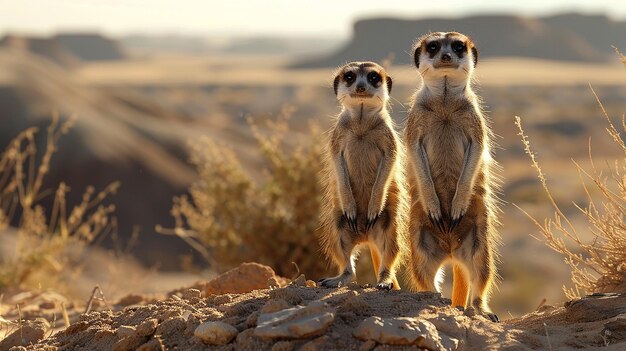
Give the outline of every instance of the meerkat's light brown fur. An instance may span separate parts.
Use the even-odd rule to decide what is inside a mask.
[[[409,234],[411,242],[411,257],[409,266],[414,290],[439,290],[438,276],[442,265],[447,261],[453,264],[453,282],[452,305],[466,307],[470,286],[472,291],[471,305],[481,313],[497,322],[497,316],[491,312],[487,302],[496,277],[496,247],[499,241],[496,229],[499,202],[496,195],[497,179],[495,172],[498,167],[492,157],[492,133],[480,106],[479,99],[472,89],[471,82],[478,53],[472,41],[464,35],[454,32],[445,33],[437,32],[421,37],[414,48],[414,59],[424,83],[416,93],[408,117],[404,135],[408,156],[408,179],[412,201],[410,212]]]
[[[355,278],[355,263],[361,243],[369,246],[379,289],[399,288],[395,275],[406,238],[408,205],[403,168],[404,162],[404,147],[399,138],[387,109],[388,99],[392,81],[381,66],[371,62],[352,62],[339,69],[334,82],[335,93],[343,108],[329,134],[330,139],[326,153],[326,165],[323,176],[325,193],[321,218],[321,245],[326,255],[340,271],[338,276],[321,280],[320,285],[327,287],[337,287],[347,283]]]

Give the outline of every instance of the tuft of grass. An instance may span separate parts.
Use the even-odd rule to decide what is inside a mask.
[[[289,112],[284,112],[274,121],[267,121],[262,126],[248,119],[248,124],[254,137],[263,166],[260,175],[245,169],[232,149],[205,138],[191,144],[191,162],[197,169],[199,179],[190,186],[188,194],[175,198],[171,213],[175,219],[175,228],[167,230],[157,225],[157,231],[178,236],[204,255],[211,265],[219,271],[228,269],[247,261],[254,261],[271,266],[279,275],[291,277],[295,274],[294,262],[300,270],[313,277],[320,277],[327,267],[326,261],[321,257],[316,234],[319,225],[318,216],[321,199],[321,191],[318,176],[322,168],[322,141],[321,134],[315,125],[310,127],[310,133],[298,133],[289,130]]]
[[[567,298],[572,299],[579,297],[584,293],[603,292],[626,292],[626,224],[624,220],[626,212],[626,144],[618,128],[614,125],[595,91],[590,88],[596,99],[608,124],[607,131],[614,142],[624,153],[624,158],[618,160],[611,166],[607,175],[595,166],[590,147],[589,154],[591,165],[589,170],[574,162],[581,178],[581,182],[587,195],[588,204],[585,208],[576,205],[587,220],[592,238],[589,242],[582,240],[576,228],[563,213],[553,197],[547,184],[547,180],[531,148],[528,138],[524,132],[520,118],[516,117],[516,123],[526,152],[530,158],[532,166],[537,173],[542,186],[555,212],[553,218],[548,218],[542,223],[521,209],[535,224],[539,229],[547,246],[563,255],[566,263],[570,266],[573,288],[563,288]],[[601,201],[593,199],[585,179],[591,181],[600,195]],[[626,133],[626,115],[621,118],[621,129]]]
[[[39,130],[35,128],[29,128],[17,135],[0,155],[0,235],[8,233],[11,226],[15,227],[17,233],[13,256],[0,260],[0,290],[11,288],[18,288],[24,285],[36,287],[44,280],[52,284],[59,274],[76,266],[66,254],[68,250],[80,252],[97,238],[110,233],[116,229],[116,222],[113,216],[116,206],[104,204],[108,197],[117,191],[120,183],[114,183],[97,194],[92,186],[86,190],[80,203],[73,206],[67,206],[66,195],[71,189],[63,182],[53,191],[43,189],[45,176],[49,173],[52,158],[57,149],[59,139],[71,129],[74,119],[70,118],[63,123],[59,123],[59,115],[54,115],[48,129],[43,155],[39,157],[36,140]],[[49,196],[54,196],[52,208],[47,210],[42,204],[42,200]]]

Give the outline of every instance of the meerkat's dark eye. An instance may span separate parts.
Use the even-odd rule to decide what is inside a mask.
[[[354,81],[356,77],[354,73],[350,71],[345,73],[344,73],[343,77],[346,82],[349,83],[355,82]]]
[[[381,76],[376,72],[370,72],[367,77],[368,81],[369,82],[373,85],[374,85],[378,84],[381,80]]]
[[[436,42],[432,42],[428,44],[426,48],[429,53],[435,53],[438,49],[438,43]]]
[[[451,47],[454,52],[459,53],[464,52],[466,49],[466,45],[461,41],[456,41],[454,42],[453,42]]]

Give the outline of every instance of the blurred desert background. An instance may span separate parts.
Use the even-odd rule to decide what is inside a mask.
[[[48,129],[58,116],[56,146],[39,191],[24,209],[26,190],[10,189],[10,166],[0,173],[0,186],[6,186],[0,202],[0,293],[8,297],[22,291],[51,289],[73,299],[87,300],[96,284],[111,300],[133,293],[162,293],[201,279],[209,279],[247,260],[269,265],[280,275],[290,278],[301,272],[314,281],[329,273],[314,238],[317,218],[319,153],[333,116],[340,110],[331,88],[334,69],[350,60],[382,61],[393,77],[392,116],[401,128],[410,99],[421,81],[410,59],[412,41],[426,32],[456,30],[473,37],[480,52],[476,81],[497,138],[496,158],[503,167],[500,286],[493,296],[492,308],[504,319],[533,311],[544,299],[554,305],[567,300],[562,287],[573,288],[570,270],[562,255],[547,247],[537,227],[516,205],[542,222],[554,212],[524,150],[514,118],[519,115],[556,200],[584,240],[592,240],[592,228],[579,208],[601,194],[581,185],[593,183],[579,173],[576,163],[589,170],[591,151],[596,169],[609,169],[625,156],[606,131],[608,125],[591,86],[617,127],[626,109],[626,70],[616,49],[626,51],[626,7],[613,1],[549,7],[531,1],[524,11],[507,8],[486,11],[478,5],[454,11],[436,7],[422,12],[415,4],[403,11],[397,1],[386,11],[348,9],[339,30],[329,26],[316,28],[312,21],[339,21],[331,14],[327,19],[308,8],[313,19],[292,19],[289,12],[238,3],[226,10],[208,5],[195,9],[194,20],[206,15],[206,22],[219,22],[187,31],[183,18],[191,9],[167,15],[176,8],[159,4],[146,12],[156,20],[127,26],[147,3],[92,5],[63,0],[57,9],[40,1],[39,15],[27,18],[25,5],[0,4],[0,150],[8,150],[21,132],[36,126],[38,133],[22,135],[24,185],[34,183],[47,146]],[[79,211],[85,221],[102,206],[86,236],[70,210],[84,202],[85,190],[93,196]],[[37,24],[40,16],[59,10],[77,17],[76,23],[59,20]],[[362,256],[358,281],[374,283],[367,255]],[[73,225],[64,243],[50,244],[63,226]],[[38,215],[43,228],[30,228],[25,223]],[[80,19],[81,13],[100,11],[102,16]],[[59,197],[59,183],[70,188]],[[450,293],[450,273],[443,296]],[[13,304],[0,313],[10,315]],[[129,18],[113,18],[118,11]]]

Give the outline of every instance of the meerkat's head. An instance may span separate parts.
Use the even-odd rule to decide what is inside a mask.
[[[341,104],[345,106],[365,104],[374,106],[379,105],[384,105],[387,103],[392,86],[392,79],[387,74],[383,67],[373,62],[352,62],[345,65],[338,70],[334,79],[334,91]]]
[[[478,52],[473,42],[469,37],[457,32],[434,32],[419,38],[414,48],[414,62],[424,80],[446,76],[455,79],[470,79],[478,61]]]

